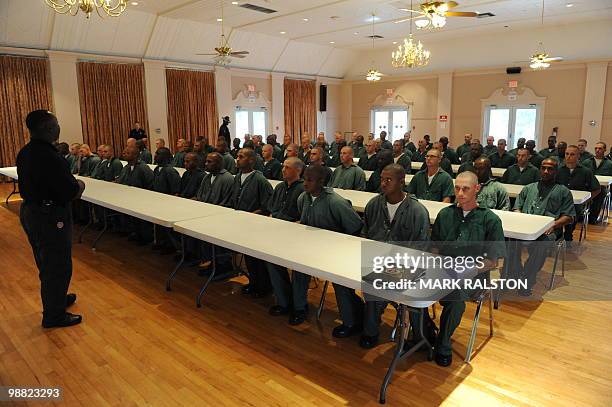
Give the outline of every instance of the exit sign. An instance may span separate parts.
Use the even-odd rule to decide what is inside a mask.
[[[513,80],[508,82],[508,88],[517,88],[518,86],[518,82],[517,80]]]

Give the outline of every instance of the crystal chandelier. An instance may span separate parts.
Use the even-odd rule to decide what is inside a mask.
[[[392,66],[396,68],[410,68],[424,66],[429,63],[430,55],[430,51],[425,49],[422,43],[419,41],[415,43],[412,36],[412,21],[410,24],[410,31],[409,38],[405,38],[402,45],[401,43],[395,52],[392,52]],[[411,2],[411,10],[412,8],[412,0]]]
[[[103,13],[111,17],[118,17],[124,12],[127,6],[127,0],[45,0],[46,4],[60,14],[68,14],[75,16],[78,12],[80,10],[86,14],[86,18],[89,18],[93,11],[95,10],[100,17],[104,17]]]

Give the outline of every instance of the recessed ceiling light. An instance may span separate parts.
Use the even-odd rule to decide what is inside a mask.
[[[134,1],[130,3],[131,5],[136,6],[139,4],[137,1]]]
[[[310,20],[307,18],[303,18],[304,23],[305,22],[308,22]]]
[[[355,35],[359,35],[359,33],[357,32],[352,33]]]
[[[221,22],[224,20],[221,18],[217,18],[216,20],[217,22]]]
[[[341,18],[338,16],[331,16],[330,19],[335,20]]]
[[[572,3],[567,3],[566,6],[568,8],[570,8],[574,6],[574,4]]]
[[[280,34],[286,34],[286,32],[284,31],[280,31]]]
[[[240,4],[236,1],[232,1],[231,4],[233,5],[237,5]]]
[[[335,41],[331,41],[328,43],[332,44],[335,44]]]
[[[397,45],[397,41],[393,41],[394,46],[396,43]]]

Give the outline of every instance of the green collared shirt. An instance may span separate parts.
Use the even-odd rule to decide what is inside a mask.
[[[512,155],[505,151],[500,157],[498,152],[494,153],[489,156],[490,161],[493,168],[508,168],[516,162],[516,158]]]
[[[452,164],[459,164],[459,157],[457,153],[452,148],[448,147],[447,149],[442,152],[442,156],[448,159],[451,163]]]
[[[270,202],[269,210],[272,216],[272,217],[293,222],[298,221],[300,217],[298,206],[298,199],[304,190],[303,181],[304,180],[300,179],[290,185],[285,181],[282,182],[275,187]]]
[[[227,152],[223,154],[222,153],[223,163],[223,168],[233,175],[237,172],[235,159],[228,153]]]
[[[456,152],[459,158],[460,158],[465,154],[469,152],[470,152],[471,147],[470,143],[464,143],[457,148]]]
[[[157,165],[153,172],[154,173],[153,184],[153,189],[154,191],[166,194],[174,195],[178,194],[180,187],[180,176],[175,168],[168,164],[169,165]]]
[[[115,157],[110,160],[104,160],[100,162],[94,171],[92,177],[102,180],[113,182],[118,178],[123,168],[123,165],[119,159]]]
[[[366,185],[365,174],[363,170],[355,164],[351,164],[350,166],[346,167],[343,165],[335,168],[328,186],[335,188],[356,190],[363,191],[366,189]]]
[[[267,162],[264,161],[262,171],[266,179],[273,180],[281,180],[281,173],[282,165],[277,159],[273,158]]]
[[[554,157],[558,157],[558,152],[557,148],[549,149],[550,148],[547,148],[540,150],[539,153],[543,158]]]
[[[310,226],[351,235],[358,235],[362,228],[362,220],[352,207],[351,203],[334,192],[332,188],[325,187],[319,196],[313,199],[311,194],[304,192],[298,197],[298,207],[300,214],[300,223]]]
[[[409,174],[412,172],[411,165],[411,156],[412,154],[408,151],[409,152],[404,152],[398,157],[394,157],[394,163],[395,163],[402,166],[407,174]]]
[[[536,167],[529,163],[528,163],[526,167],[521,171],[520,167],[516,164],[514,164],[507,169],[503,174],[501,182],[504,183],[511,184],[526,185],[540,180],[540,171]]]
[[[153,186],[153,171],[148,165],[138,160],[134,165],[127,164],[122,170],[117,181],[119,183],[130,186],[145,189],[151,190]]]
[[[183,168],[184,168],[184,162],[186,153],[182,151],[180,151],[176,153],[173,158],[172,164],[174,167]]]
[[[612,176],[612,160],[605,158],[603,158],[598,167],[595,157],[591,157],[581,162],[583,167],[591,169],[594,173],[596,175],[608,176]]]
[[[268,212],[269,202],[273,191],[271,185],[259,170],[253,170],[244,180],[244,182],[241,181],[241,172],[234,177],[234,182],[232,188],[232,196],[230,200],[230,206],[235,209],[249,212],[253,212],[257,210],[262,210],[264,214]]]
[[[203,202],[216,205],[224,206],[228,206],[232,193],[232,187],[234,182],[234,178],[226,169],[222,169],[215,177],[212,173],[207,173],[204,177],[196,194],[196,199]]]
[[[477,196],[477,200],[479,207],[484,208],[510,211],[510,200],[507,191],[501,183],[494,179],[490,179],[487,181],[480,184],[481,188]]]
[[[566,186],[569,190],[592,191],[600,188],[599,182],[592,172],[592,170],[579,164],[576,167],[572,172],[565,164],[559,168],[556,181],[560,184]]]
[[[414,195],[419,199],[438,201],[442,201],[445,197],[454,197],[454,186],[451,176],[446,172],[439,167],[430,184],[428,181],[427,169],[418,171],[414,176],[406,188],[406,191]]]
[[[79,168],[78,175],[88,177],[93,175],[95,169],[102,160],[96,155],[91,155],[86,157],[81,158],[81,160]]]
[[[358,166],[365,171],[369,170],[372,171],[376,169],[377,165],[377,154],[375,153],[370,157],[369,158],[367,152],[364,151],[360,157],[358,162]]]
[[[182,176],[180,182],[180,187],[179,196],[189,199],[195,197],[205,175],[205,173],[201,168],[197,168],[192,171],[185,171]]]

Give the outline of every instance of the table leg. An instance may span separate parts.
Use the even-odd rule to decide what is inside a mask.
[[[179,269],[181,268],[185,261],[185,251],[186,253],[185,244],[185,239],[184,235],[181,234],[181,257],[174,269],[168,277],[166,281],[166,291],[171,291],[171,283],[174,278],[178,272]]]
[[[78,243],[82,243],[82,238],[86,230],[92,225],[93,221],[93,212],[92,208],[93,206],[91,204],[87,203],[88,211],[89,215],[87,224],[84,226],[79,234],[78,241]],[[82,201],[80,202],[84,202],[86,201]]]
[[[196,299],[196,305],[199,309],[201,306],[201,298],[203,295],[206,289],[211,282],[214,278],[216,273],[216,253],[215,245],[211,243],[212,249],[211,247],[212,257],[212,265],[211,263],[212,270],[210,275],[207,280],[202,287],[199,292]]]
[[[608,221],[609,213],[609,208],[611,201],[611,195],[610,186],[609,184],[606,188],[603,202],[602,204],[601,213],[598,218],[598,222],[600,222],[604,225],[607,225]]]
[[[153,245],[157,245],[158,241],[157,240],[157,226],[154,222],[153,225]]]
[[[18,185],[16,180],[14,179],[12,179],[13,186],[13,190],[7,197],[5,201],[5,202],[7,206],[9,202],[9,198],[13,195],[18,194],[19,192],[17,189],[17,185]]]
[[[399,304],[398,312],[399,316],[399,337],[393,359],[383,381],[380,392],[380,396],[379,400],[380,404],[385,404],[386,400],[386,391],[396,368],[398,363],[402,360],[408,357],[417,351],[421,346],[426,345],[428,349],[428,360],[433,360],[433,351],[432,346],[424,336],[423,325],[423,313],[428,309],[406,307],[405,305]],[[420,340],[408,350],[404,350],[404,346],[406,337],[406,331],[408,324],[406,320],[406,311],[408,308],[408,312],[414,312],[419,313],[420,327]]]
[[[582,242],[583,239],[586,240],[587,231],[588,223],[588,218],[590,211],[590,202],[585,204],[583,211],[583,218],[581,227],[580,231],[579,242]]]

